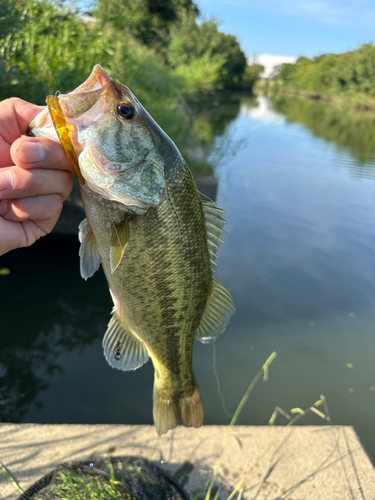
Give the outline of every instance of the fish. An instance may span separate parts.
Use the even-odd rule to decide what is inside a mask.
[[[161,435],[178,425],[199,427],[203,422],[203,410],[199,388],[192,367],[194,337],[204,344],[213,341],[225,330],[234,311],[231,293],[214,277],[214,267],[224,231],[224,211],[214,202],[201,200],[190,170],[175,144],[159,126],[127,87],[113,79],[100,65],[96,65],[87,80],[70,93],[46,97],[47,108],[36,116],[30,125],[33,136],[47,136],[61,142],[77,173],[86,217],[79,226],[80,255],[80,273],[87,280],[102,266],[108,283],[114,306],[103,341],[104,357],[113,368],[126,371],[138,369],[151,358],[154,368],[153,417],[157,432]]]

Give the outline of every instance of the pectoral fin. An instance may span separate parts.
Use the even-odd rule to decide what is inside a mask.
[[[95,238],[90,226],[85,218],[79,225],[79,239],[81,243],[79,251],[80,261],[80,266],[81,276],[86,280],[94,274],[98,269],[100,265],[101,261],[96,242]]]
[[[107,361],[113,367],[125,371],[135,370],[148,361],[149,355],[144,343],[137,337],[123,326],[118,318],[117,318],[115,310],[110,321],[105,335],[103,341],[104,354]]]
[[[129,237],[129,222],[127,217],[125,217],[124,221],[120,223],[112,223],[112,238],[110,248],[110,266],[112,274],[116,270],[121,261],[127,245]]]
[[[207,343],[217,338],[226,328],[231,317],[235,310],[230,292],[225,288],[221,284],[215,277],[213,277],[212,288],[206,303],[206,306],[198,329],[196,333],[196,338],[203,343]]]

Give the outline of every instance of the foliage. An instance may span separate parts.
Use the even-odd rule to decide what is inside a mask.
[[[184,64],[178,65],[175,69],[175,74],[182,77],[187,87],[188,88],[196,92],[209,92],[213,90],[223,88],[219,81],[219,75],[222,70],[223,65],[223,61],[221,57],[208,52],[199,57],[192,57],[189,62],[189,64]]]
[[[7,33],[0,38],[0,56],[3,61],[3,66],[0,71],[2,83],[1,97],[18,96],[35,102],[42,103],[46,95],[57,90],[67,91],[76,86],[82,81],[82,75],[90,72],[94,63],[99,60],[108,59],[109,54],[113,51],[113,43],[108,35],[95,26],[83,23],[76,14],[70,11],[69,7],[63,4],[46,0],[40,2],[31,0],[25,1],[20,0],[13,5],[12,12],[14,21],[10,21],[11,27],[5,26]]]
[[[81,475],[77,474],[72,471],[60,466],[57,471],[56,478],[56,483],[45,488],[35,495],[35,500],[41,500],[55,498],[74,500],[84,500],[88,499],[95,500],[134,500],[134,498],[125,488],[121,483],[114,484],[100,477],[95,477],[88,475]]]
[[[242,81],[242,87],[248,90],[253,90],[255,83],[259,80],[261,75],[265,69],[263,65],[259,64],[253,64],[246,67]]]
[[[280,74],[276,77],[276,81],[284,87],[313,94],[318,94],[326,96],[343,95],[353,95],[359,93],[363,93],[371,96],[375,96],[375,48],[371,42],[363,45],[356,50],[338,54],[324,54],[311,59],[304,57],[300,57],[295,64],[284,64],[281,69]]]
[[[167,45],[169,40],[169,32],[171,25],[177,22],[180,17],[182,12],[189,11],[197,15],[199,12],[195,4],[190,0],[112,0],[109,2],[106,0],[96,0],[95,4],[96,8],[94,14],[103,24],[112,23],[115,28],[122,32],[130,34],[138,40],[149,46],[158,45]]]
[[[203,85],[201,85],[196,75],[192,75],[189,81],[193,88],[201,91],[225,88],[234,88],[239,85],[242,80],[246,67],[246,58],[235,36],[225,34],[219,31],[216,19],[209,19],[198,25],[192,11],[182,14],[180,21],[174,25],[171,34],[172,38],[169,47],[169,61],[178,73],[187,75],[189,72],[198,74],[205,73],[207,77],[202,80]]]
[[[47,94],[53,94],[58,90],[64,93],[78,86],[90,73],[95,63],[99,63],[116,79],[129,85],[135,94],[160,125],[173,139],[189,162],[189,151],[198,141],[188,117],[181,111],[179,103],[182,91],[188,91],[188,85],[184,79],[184,75],[177,74],[163,64],[151,49],[141,45],[128,35],[122,34],[109,25],[103,28],[97,23],[84,21],[64,4],[53,0],[18,0],[14,3],[4,4],[0,14],[0,56],[2,60],[0,67],[0,99],[15,96],[43,105]],[[190,166],[209,169],[208,163],[196,165],[193,158]]]

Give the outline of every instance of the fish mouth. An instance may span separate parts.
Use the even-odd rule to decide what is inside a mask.
[[[107,87],[110,83],[114,81],[99,64],[96,64],[93,69],[87,80],[69,94],[84,92],[88,92],[100,89]]]
[[[85,181],[80,169],[78,160],[74,145],[74,132],[72,127],[68,126],[66,119],[73,118],[77,118],[87,112],[98,100],[105,90],[113,80],[100,65],[95,65],[92,72],[85,82],[68,94],[64,94],[57,96],[48,96],[46,100],[48,110],[58,137],[63,148],[66,154],[70,160],[80,182],[83,185]],[[83,98],[81,96],[86,94],[87,97]]]

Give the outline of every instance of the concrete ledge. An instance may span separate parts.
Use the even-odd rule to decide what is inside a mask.
[[[270,427],[235,426],[220,460],[218,483],[224,488],[219,498],[225,499],[255,460],[255,464],[246,480],[246,490],[243,499],[272,500],[280,499],[297,500],[352,500],[375,499],[375,471],[352,427],[334,426]],[[186,460],[194,466],[185,488],[190,494],[197,491],[209,478],[227,428],[223,426],[207,426],[197,429],[178,428],[159,439],[153,426],[129,425],[50,425],[28,424],[0,424],[0,459],[18,481],[22,488],[26,489],[34,482],[60,463],[71,460],[86,459],[95,454],[105,454],[110,448],[113,455],[141,455],[158,462],[171,473]],[[0,474],[0,498],[4,500],[15,500],[19,495],[12,485]]]

